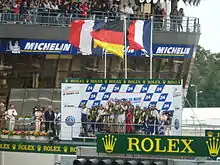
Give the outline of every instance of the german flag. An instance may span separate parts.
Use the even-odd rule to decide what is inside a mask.
[[[91,35],[94,40],[94,45],[101,47],[110,53],[114,54],[120,57],[120,58],[124,58],[124,43],[125,45],[124,38],[124,21],[110,21],[108,22],[103,24],[102,26],[91,32]],[[130,23],[128,20],[127,22],[128,26]]]

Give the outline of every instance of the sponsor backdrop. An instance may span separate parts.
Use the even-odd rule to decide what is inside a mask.
[[[109,99],[126,99],[131,101],[135,105],[140,105],[141,107],[145,107],[156,106],[158,110],[167,111],[173,111],[172,125],[176,126],[171,128],[171,135],[181,135],[181,127],[180,129],[182,114],[182,86],[180,80],[137,80],[109,79],[67,79],[61,85],[62,92],[61,93],[61,106],[62,120],[66,120],[66,123],[63,123],[61,129],[61,138],[64,140],[68,140],[74,137],[78,137],[80,133],[80,128],[81,112],[80,108],[82,104],[86,104],[89,109],[93,106],[105,105]],[[69,124],[67,119],[71,117],[75,119],[75,123]]]
[[[219,138],[215,137],[208,137],[174,136],[153,136],[137,135],[103,134],[97,134],[97,153],[122,154],[139,154],[156,155],[179,156],[190,156],[195,157],[199,156],[204,157],[210,157],[215,158],[219,156],[219,151],[220,147]]]
[[[70,55],[68,54],[76,55],[80,52],[79,51],[67,41],[45,40],[25,40],[15,39],[13,40],[1,40],[0,45],[0,52],[6,52],[14,54],[55,54]],[[182,58],[191,58],[193,53],[193,50],[194,46],[185,45],[167,44],[153,44],[153,51],[154,57],[167,58],[171,57]],[[140,51],[129,50],[128,52],[128,56],[145,56],[144,52]]]

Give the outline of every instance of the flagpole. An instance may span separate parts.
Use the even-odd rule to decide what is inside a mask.
[[[151,29],[150,40],[150,79],[154,78],[153,77],[153,49],[152,51],[153,47],[152,49],[153,43],[153,16],[150,17],[151,21],[151,27],[150,31]]]
[[[106,80],[107,76],[107,53],[105,49],[104,51],[104,77]],[[107,17],[105,17],[105,24],[107,21]]]
[[[126,28],[127,30],[126,23],[126,16],[124,16],[124,65],[125,69],[124,67],[125,75],[125,79],[129,78],[128,77],[127,72],[127,33],[125,32],[127,32]]]

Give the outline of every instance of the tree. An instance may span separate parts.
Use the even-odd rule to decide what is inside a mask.
[[[194,65],[191,80],[191,84],[193,84],[197,85],[198,89],[198,91],[203,91],[203,93],[199,94],[198,97],[198,107],[220,107],[220,53],[215,54],[199,46],[198,46]],[[192,106],[195,107],[195,87],[191,86],[190,86],[188,91],[187,98]]]

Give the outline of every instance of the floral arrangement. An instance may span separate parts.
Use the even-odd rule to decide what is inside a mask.
[[[16,131],[2,130],[1,134],[3,135],[7,135],[12,136],[13,135],[28,136],[33,136],[37,137],[42,136],[47,136],[48,134],[47,133],[38,131],[39,132],[31,131],[26,131],[20,130],[22,131]]]

